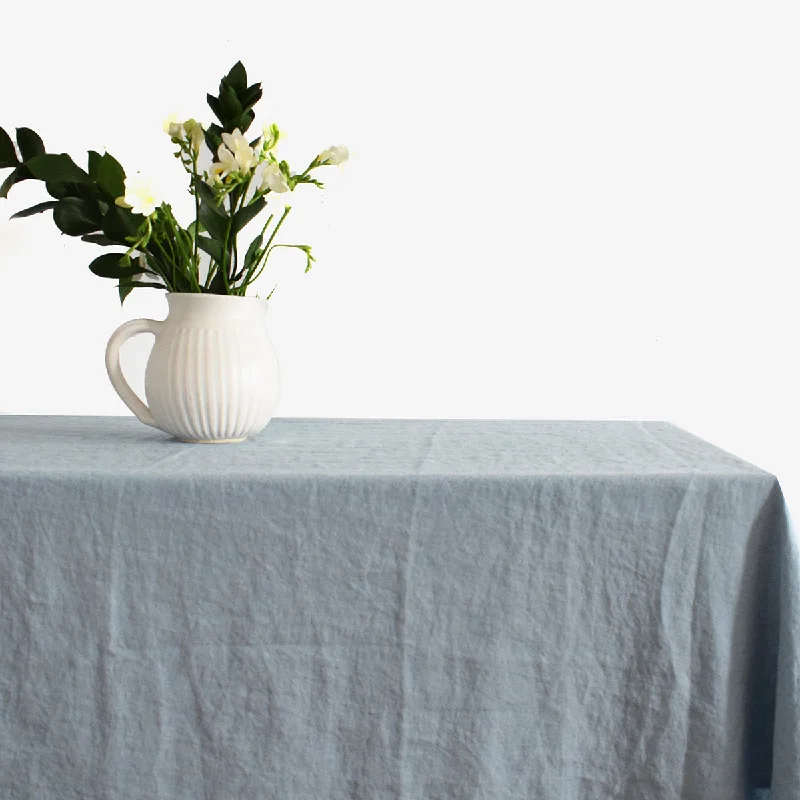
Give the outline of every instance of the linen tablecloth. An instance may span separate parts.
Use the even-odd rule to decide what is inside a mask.
[[[251,442],[218,446],[183,444],[130,418],[0,417],[0,797],[4,800],[591,800],[737,800],[772,785],[772,800],[800,798],[800,737],[798,733],[798,561],[777,478],[665,422],[275,419]]]

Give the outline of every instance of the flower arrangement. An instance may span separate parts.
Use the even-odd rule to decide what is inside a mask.
[[[97,276],[117,280],[121,303],[135,287],[150,287],[169,291],[244,296],[248,287],[260,277],[271,251],[278,247],[293,247],[305,253],[307,273],[314,261],[310,246],[274,243],[274,239],[292,207],[286,205],[277,222],[273,212],[240,258],[237,238],[242,229],[267,208],[267,195],[293,191],[300,183],[325,188],[310,172],[320,167],[341,164],[348,159],[348,149],[343,145],[331,147],[316,155],[303,172],[295,173],[274,153],[281,134],[276,124],[264,125],[262,135],[248,142],[245,134],[256,117],[253,108],[262,95],[261,84],[247,85],[247,73],[239,61],[220,82],[218,97],[207,94],[207,102],[218,121],[205,127],[193,118],[182,122],[172,117],[163,126],[176,150],[175,154],[187,172],[195,206],[195,220],[184,229],[175,218],[171,206],[157,196],[150,181],[140,175],[127,176],[121,164],[108,153],[89,151],[87,171],[81,168],[66,154],[48,154],[40,136],[30,128],[16,128],[17,149],[7,132],[0,127],[0,168],[13,168],[0,188],[0,198],[5,198],[13,185],[28,179],[42,180],[51,199],[16,213],[12,218],[25,217],[52,209],[54,223],[63,233],[103,247],[125,247],[96,257],[88,267]],[[201,171],[199,163],[203,146],[209,149],[213,159],[208,168]]]

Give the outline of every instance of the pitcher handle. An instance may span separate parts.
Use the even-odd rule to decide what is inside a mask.
[[[163,322],[144,318],[129,321],[121,325],[111,336],[107,345],[105,356],[106,369],[112,386],[125,404],[141,422],[156,428],[150,409],[136,394],[130,386],[122,373],[119,356],[121,345],[130,337],[144,333],[158,334]]]

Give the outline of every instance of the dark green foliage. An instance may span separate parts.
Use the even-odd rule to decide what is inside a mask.
[[[215,274],[208,288],[208,293],[220,295],[224,295],[228,293],[225,286],[224,272],[220,269]]]
[[[20,154],[23,161],[27,161],[34,157],[45,153],[45,147],[41,139],[36,132],[29,128],[22,127],[16,129],[16,136]]]
[[[133,289],[138,287],[145,288],[152,288],[164,290],[164,286],[157,284],[149,283],[127,279],[120,279],[118,286],[121,305]]]
[[[221,135],[223,132],[232,133],[237,128],[243,133],[249,128],[255,117],[252,108],[262,96],[261,84],[257,83],[248,87],[246,70],[241,62],[237,62],[220,82],[218,96],[207,94],[207,102],[220,124],[211,124],[205,132],[205,142],[215,156],[222,141]]]
[[[45,182],[45,186],[46,190],[50,196],[59,199],[66,197],[78,197],[78,184],[63,182]]]
[[[81,240],[103,246],[111,246],[120,242],[111,241],[105,234],[99,233],[92,233],[81,236]]]
[[[98,152],[91,150],[88,153],[88,173],[93,180],[97,180],[97,175],[99,168],[100,161],[102,157]]]
[[[4,129],[0,128],[0,168],[16,167],[19,161],[13,141]]]
[[[6,198],[11,187],[17,183],[34,177],[31,172],[25,164],[20,164],[10,173],[0,187],[0,198]]]
[[[92,261],[88,268],[95,274],[101,277],[119,279],[126,278],[130,278],[143,272],[141,266],[126,266],[121,263],[124,253],[117,252],[103,254]]]
[[[251,243],[246,253],[244,263],[244,269],[245,273],[253,267],[257,259],[259,250],[263,243],[263,234],[259,234]]]
[[[96,179],[97,184],[109,199],[113,200],[124,195],[125,190],[124,183],[126,176],[124,170],[117,160],[108,153],[104,153],[99,163]]]
[[[222,242],[226,241],[228,228],[228,217],[219,215],[211,209],[214,207],[204,202],[201,202],[199,213],[200,222],[211,237]]]
[[[39,154],[24,162],[35,178],[48,182],[55,182],[92,183],[91,176],[75,164],[68,154]]]
[[[222,245],[219,241],[203,236],[198,236],[196,241],[199,248],[211,256],[218,263],[222,261]]]
[[[80,236],[98,231],[102,224],[102,216],[97,204],[81,198],[64,198],[58,202],[53,211],[53,218],[58,228],[64,233],[71,236]]]
[[[44,212],[44,211],[52,209],[58,205],[58,201],[45,201],[16,213],[10,219],[21,218]]]
[[[123,244],[127,244],[127,239],[134,236],[144,218],[139,215],[135,215],[127,209],[114,205],[109,207],[103,218],[101,227],[104,235],[115,243]]]
[[[233,219],[232,232],[235,235],[262,211],[266,205],[266,200],[262,197],[237,211]]]
[[[13,185],[24,180],[41,180],[51,199],[15,213],[13,218],[21,218],[52,210],[54,222],[63,233],[103,247],[116,246],[123,251],[106,253],[94,259],[88,267],[98,276],[117,280],[121,303],[135,287],[165,288],[169,291],[243,295],[250,282],[262,272],[270,251],[276,247],[295,247],[306,252],[308,269],[313,259],[307,246],[271,244],[289,210],[288,206],[265,242],[265,234],[272,216],[250,244],[242,261],[238,260],[237,235],[266,208],[266,201],[260,188],[246,206],[244,200],[253,175],[237,175],[219,186],[210,186],[199,176],[194,175],[191,190],[195,196],[196,220],[185,229],[176,220],[168,203],[163,203],[147,218],[115,203],[125,194],[125,170],[110,154],[89,150],[86,171],[66,153],[47,153],[42,139],[31,128],[19,127],[14,140],[0,127],[0,168],[11,169],[0,187],[0,198],[5,198]],[[243,63],[237,62],[220,81],[218,95],[207,94],[208,104],[218,121],[205,129],[204,140],[216,159],[223,133],[246,132],[255,118],[253,107],[262,97],[261,83],[249,84]],[[307,174],[317,165],[316,160],[301,174],[294,176],[285,160],[278,164],[291,189],[301,182],[323,186]],[[175,139],[183,165],[196,171],[197,154],[188,141]],[[206,285],[200,285],[199,272],[201,261],[210,259]],[[133,279],[143,273],[160,278],[163,283],[144,283]],[[274,125],[269,142],[276,143],[279,133]],[[249,144],[258,148],[259,136]],[[140,253],[145,256],[141,263],[135,261]]]
[[[194,183],[195,189],[202,202],[209,206],[209,210],[221,217],[227,218],[227,214],[224,208],[218,204],[214,194],[211,189],[202,179],[198,178]]]

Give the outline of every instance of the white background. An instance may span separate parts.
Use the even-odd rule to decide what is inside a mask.
[[[282,3],[62,3],[40,15],[30,3],[6,4],[2,13],[0,127],[34,127],[51,152],[68,152],[84,167],[87,149],[108,150],[132,173],[138,170],[158,178],[185,225],[191,218],[184,174],[160,125],[170,111],[212,122],[204,97],[239,58],[264,90],[253,131],[274,120],[287,134],[278,152],[298,171],[323,147],[345,142],[352,154],[344,168],[325,169],[326,191],[299,187],[281,241],[312,244],[318,264],[305,276],[301,254],[281,249],[256,290],[263,296],[277,283],[267,323],[280,359],[283,384],[278,416],[596,419],[669,420],[783,477],[791,473],[798,442],[796,284],[800,247],[800,5],[788,2],[520,2],[307,2]],[[11,213],[47,198],[42,185],[32,181],[15,186],[0,208],[0,412],[34,414],[129,414],[108,383],[102,356],[110,333],[126,319],[167,313],[163,293],[136,289],[121,309],[114,283],[91,275],[86,265],[104,250],[59,234],[48,214],[9,222]],[[139,391],[151,338],[141,336],[123,348],[123,367]]]

